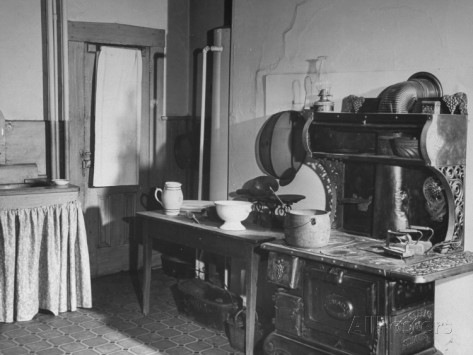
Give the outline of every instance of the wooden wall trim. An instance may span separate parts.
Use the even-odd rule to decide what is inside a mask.
[[[104,43],[116,45],[121,45],[140,46],[165,48],[165,31],[161,29],[156,29],[137,26],[111,23],[87,22],[68,21],[68,31],[69,41]]]

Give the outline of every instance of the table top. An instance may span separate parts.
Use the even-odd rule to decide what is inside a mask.
[[[186,215],[170,216],[166,215],[160,210],[155,210],[153,211],[145,211],[137,212],[137,216],[153,221],[170,225],[178,226],[192,232],[193,229],[196,233],[206,232],[207,234],[223,236],[230,239],[237,240],[247,243],[254,244],[259,244],[277,239],[282,239],[284,235],[282,230],[269,229],[253,223],[249,220],[242,222],[246,229],[247,230],[237,231],[222,230],[218,227],[224,223],[216,218],[196,215],[199,222],[198,224],[191,218],[184,216]]]
[[[386,241],[360,236],[355,236],[336,230],[332,230],[329,243],[326,247],[314,249],[306,249],[287,245],[283,240],[275,241],[262,244],[262,249],[281,253],[345,268],[389,278],[403,280],[418,283],[425,283],[473,271],[473,253],[468,251],[441,254],[437,253],[423,256],[419,255],[403,259],[387,256],[382,249]]]
[[[437,254],[400,259],[386,255],[382,250],[385,241],[366,237],[356,236],[336,230],[331,231],[330,242],[326,247],[314,249],[299,248],[285,244],[283,230],[266,228],[252,223],[248,220],[243,223],[247,229],[243,231],[230,231],[218,229],[223,222],[217,219],[204,216],[198,216],[199,224],[184,215],[174,216],[167,216],[160,210],[138,212],[137,216],[156,222],[166,224],[167,228],[159,230],[158,235],[168,234],[166,239],[195,244],[200,239],[206,237],[223,239],[223,245],[231,249],[242,244],[260,246],[264,250],[280,252],[286,254],[372,274],[384,277],[403,280],[416,283],[425,283],[473,271],[473,253],[468,251],[444,254]],[[228,252],[237,252],[233,249]]]
[[[22,195],[41,194],[45,194],[71,192],[79,191],[79,187],[75,185],[69,184],[62,186],[46,185],[48,186],[29,186],[26,184],[2,184],[0,187],[0,196]]]
[[[28,187],[20,189],[6,189],[0,191],[0,210],[6,210],[32,208],[43,207],[51,205],[55,205],[62,204],[77,200],[79,191],[79,187],[72,185],[68,185],[63,187],[51,186]]]

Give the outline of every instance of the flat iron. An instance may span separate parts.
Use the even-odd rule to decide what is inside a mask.
[[[404,258],[411,257],[415,255],[423,255],[432,248],[432,244],[430,241],[434,234],[433,228],[422,226],[411,226],[410,228],[406,228],[393,231],[388,229],[387,233],[386,244],[383,248],[384,252],[389,255],[400,258]],[[423,241],[425,231],[429,233],[428,237]]]

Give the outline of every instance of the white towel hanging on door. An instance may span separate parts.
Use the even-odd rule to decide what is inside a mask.
[[[93,185],[97,187],[104,186],[137,185],[139,181],[139,160],[141,104],[142,59],[141,50],[102,46],[99,54],[96,71],[95,119]]]

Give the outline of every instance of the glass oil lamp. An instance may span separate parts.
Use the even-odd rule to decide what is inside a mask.
[[[330,100],[331,94],[330,92],[331,88],[331,82],[329,81],[327,69],[327,56],[320,56],[316,59],[317,75],[317,80],[315,84],[318,94],[319,100],[314,103],[313,108],[315,112],[330,112],[334,111],[334,102]]]

